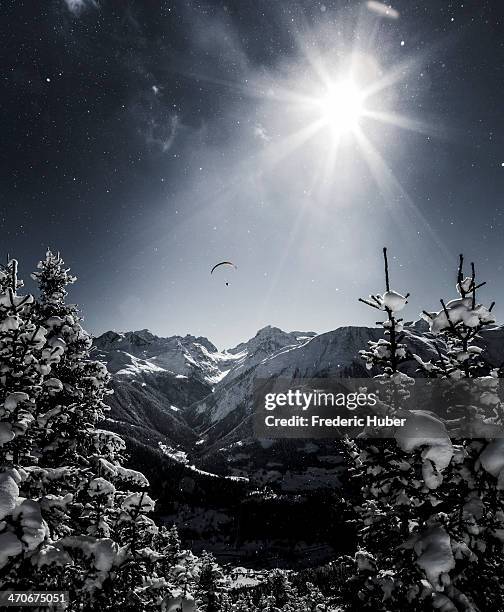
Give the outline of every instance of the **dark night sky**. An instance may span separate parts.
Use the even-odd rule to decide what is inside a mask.
[[[355,299],[382,288],[380,250],[385,243],[393,254],[393,276],[397,290],[413,293],[407,317],[414,320],[421,309],[435,309],[440,297],[452,297],[457,254],[463,250],[489,283],[482,297],[497,300],[497,315],[504,316],[503,190],[504,186],[504,7],[501,2],[396,1],[399,19],[381,18],[367,9],[365,2],[240,0],[233,2],[48,0],[43,2],[2,1],[1,194],[2,252],[19,258],[25,279],[48,245],[60,250],[79,278],[71,297],[82,306],[89,330],[148,328],[159,334],[204,334],[221,346],[234,345],[268,323],[291,329],[324,331],[342,324],[370,323],[375,318]],[[400,77],[369,100],[393,116],[408,116],[411,129],[366,118],[359,124],[380,155],[374,167],[351,135],[343,142],[328,175],[322,172],[330,147],[326,133],[296,144],[294,135],[314,120],[280,92],[307,91],[319,65],[332,74],[344,71],[352,51],[372,62],[378,81],[396,72]],[[209,269],[222,258],[236,261],[239,270],[210,277]]]

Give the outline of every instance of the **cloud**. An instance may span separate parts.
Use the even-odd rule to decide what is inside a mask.
[[[180,129],[182,127],[179,116],[176,113],[166,118],[161,119],[157,118],[152,118],[149,120],[144,133],[147,144],[158,148],[164,153],[168,152],[171,148]]]
[[[163,38],[143,36],[136,14],[128,11],[128,22],[133,20],[135,26],[134,45],[145,50],[135,54],[128,53],[123,60],[128,73],[136,77],[132,89],[136,89],[127,105],[132,119],[131,126],[151,152],[164,154],[171,150],[175,143],[177,147],[196,146],[207,138],[214,138],[220,142],[228,132],[222,129],[222,123],[228,125],[219,113],[211,112],[206,108],[198,109],[198,114],[191,114],[196,104],[191,100],[186,102],[171,85],[168,75],[174,71],[188,79],[194,87],[202,91],[226,88],[241,92],[245,90],[246,77],[253,69],[243,45],[239,31],[225,11],[218,11],[214,14],[203,14],[189,2],[182,8],[187,24],[183,48],[168,49]],[[259,123],[257,130],[252,127],[254,137],[266,143],[269,139],[268,133]],[[88,2],[96,0],[65,0],[65,2]],[[241,103],[237,102],[238,112],[243,112]]]
[[[180,131],[186,127],[182,122],[180,112],[174,108],[173,103],[167,102],[163,94],[163,87],[159,85],[145,84],[131,101],[128,109],[132,120],[131,124],[135,131],[151,151],[165,153],[171,149]],[[139,70],[143,71],[142,76],[147,80],[152,80],[152,74],[140,65]]]
[[[89,8],[98,8],[99,6],[96,0],[63,0],[68,9],[71,13],[77,16],[81,14],[84,11]]]
[[[395,9],[391,6],[375,0],[369,0],[366,4],[367,8],[372,12],[381,17],[390,19],[395,20],[400,17],[400,13]]]
[[[253,128],[253,133],[255,137],[265,142],[270,142],[271,138],[268,134],[265,128],[259,123],[257,123]]]

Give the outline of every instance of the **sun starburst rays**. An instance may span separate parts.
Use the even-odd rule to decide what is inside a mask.
[[[275,167],[291,156],[309,176],[306,187],[317,206],[317,213],[322,220],[324,212],[335,205],[351,205],[351,192],[362,193],[362,180],[357,179],[362,168],[368,168],[370,178],[376,185],[385,214],[391,216],[398,231],[408,233],[413,225],[446,255],[446,248],[438,238],[427,220],[394,173],[394,162],[384,157],[386,140],[393,137],[391,130],[414,132],[425,136],[440,136],[440,126],[404,113],[408,100],[400,95],[408,88],[400,86],[401,80],[408,81],[411,66],[419,67],[417,60],[403,61],[385,71],[375,55],[361,53],[355,45],[347,57],[341,48],[328,55],[318,51],[311,45],[307,45],[307,53],[297,64],[282,72],[282,76],[258,88],[266,92],[268,115],[276,135],[264,148],[262,158],[272,173]]]

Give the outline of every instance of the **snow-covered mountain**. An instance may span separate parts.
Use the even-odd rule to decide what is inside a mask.
[[[276,327],[266,326],[257,332],[257,334],[247,342],[241,343],[235,347],[226,351],[226,355],[232,356],[234,361],[226,375],[221,381],[225,379],[228,381],[240,375],[245,371],[259,364],[273,355],[302,346],[317,335],[313,332],[301,332],[297,331],[289,332],[285,332]]]
[[[107,332],[95,339],[95,346],[107,363],[109,371],[121,379],[134,379],[146,373],[169,372],[179,377],[191,377],[213,386],[221,381],[226,377],[230,378],[240,373],[243,368],[260,363],[264,359],[282,349],[300,345],[317,335],[313,332],[285,332],[277,328],[269,326],[258,331],[254,338],[222,353],[206,338],[189,335],[183,336],[174,336],[166,338],[155,336],[146,329],[131,332],[119,333],[112,331]]]
[[[285,377],[317,377],[329,375],[338,376],[348,374],[367,376],[357,352],[371,339],[377,339],[381,333],[379,329],[362,327],[346,327],[318,335],[313,332],[288,332],[269,326],[258,331],[253,338],[225,351],[219,351],[207,338],[191,336],[158,337],[147,330],[120,333],[109,331],[95,339],[95,350],[98,357],[104,360],[113,376],[114,395],[110,398],[111,411],[107,420],[108,426],[122,434],[157,448],[159,444],[180,445],[189,452],[199,440],[198,453],[217,442],[233,442],[250,435],[249,419],[254,379],[281,375]],[[406,333],[416,352],[428,358],[434,350],[418,329],[412,327]]]
[[[115,393],[111,400],[112,412],[110,416],[119,430],[121,423],[149,431],[150,441],[157,446],[158,440],[192,445],[199,440],[199,453],[217,443],[220,447],[250,436],[250,417],[252,406],[252,390],[255,379],[274,376],[315,378],[327,376],[368,376],[358,352],[366,347],[369,340],[377,340],[382,334],[380,328],[358,327],[344,327],[319,335],[312,332],[285,332],[275,327],[268,326],[258,331],[253,338],[225,351],[219,351],[207,338],[188,335],[163,338],[144,330],[121,333],[109,331],[94,340],[97,354],[105,360],[113,376]],[[405,342],[412,351],[427,361],[436,355],[433,337],[427,331],[425,321],[405,326]],[[488,360],[496,366],[504,362],[504,328],[495,326],[486,330],[480,342],[485,346]],[[413,373],[417,363],[412,362],[404,367]]]
[[[124,436],[142,440],[149,445],[157,447],[159,442],[191,447],[198,438],[196,431],[186,420],[189,407],[212,395],[224,380],[230,381],[257,366],[272,355],[303,345],[316,335],[312,332],[287,332],[268,326],[258,332],[254,338],[226,351],[219,351],[206,337],[185,336],[159,337],[146,330],[119,333],[109,330],[94,341],[96,356],[105,361],[113,377],[114,394],[109,401],[112,410],[107,419],[108,426]]]
[[[204,440],[203,448],[212,456],[226,448],[249,439],[252,431],[253,389],[255,379],[266,379],[271,377],[294,378],[311,378],[351,376],[361,378],[370,376],[359,356],[359,350],[367,346],[368,340],[376,340],[382,336],[381,329],[364,327],[344,327],[309,338],[296,346],[285,347],[272,353],[258,362],[245,362],[239,374],[231,378],[224,378],[211,394],[193,404],[186,412],[186,420],[199,434]],[[411,326],[405,333],[405,341],[411,350],[427,360],[435,356],[435,349],[430,339],[426,338],[422,332],[422,326]],[[410,370],[416,369],[416,364],[411,363]]]
[[[146,372],[154,373],[165,372],[170,372],[177,376],[193,377],[205,383],[214,384],[220,380],[226,370],[228,358],[225,353],[220,353],[217,349],[208,339],[189,335],[164,338],[156,336],[144,328],[138,331],[119,333],[111,331],[105,333],[95,340],[95,346],[103,355],[107,362],[109,370],[118,378],[125,379],[132,379]],[[229,361],[233,361],[232,356]]]

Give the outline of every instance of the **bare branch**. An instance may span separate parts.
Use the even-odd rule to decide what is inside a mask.
[[[388,266],[387,249],[385,246],[383,249],[385,272],[386,290],[390,292],[389,272]]]
[[[362,298],[358,298],[358,301],[363,303],[367,305],[376,309],[381,310],[378,306]]]
[[[443,369],[446,375],[448,375],[448,374],[444,358],[440,350],[438,343],[435,342],[434,345],[438,354],[441,366]]]
[[[463,340],[463,338],[459,331],[451,320],[447,309],[445,303],[443,299],[441,299],[440,302],[447,319],[449,325],[452,330],[460,340]]]
[[[459,254],[459,266],[457,276],[457,281],[460,287],[462,294],[462,289],[461,285],[463,280],[463,254]]]
[[[472,280],[471,279],[472,295],[472,308],[474,311],[476,304],[476,294],[475,273],[475,269],[474,262],[471,262]]]

